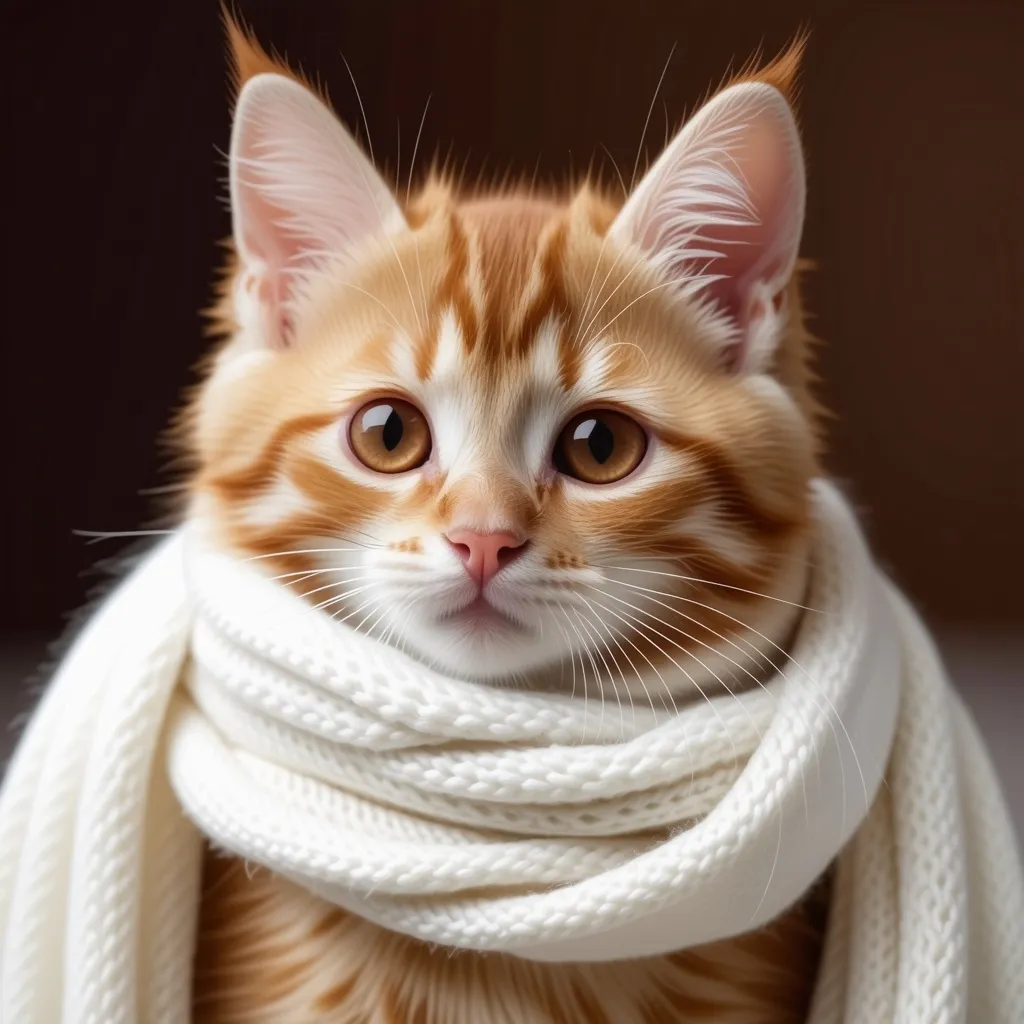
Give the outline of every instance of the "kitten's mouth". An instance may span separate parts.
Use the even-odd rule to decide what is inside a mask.
[[[465,606],[443,616],[441,621],[463,624],[475,628],[499,627],[505,629],[521,630],[519,623],[497,609],[481,594]]]

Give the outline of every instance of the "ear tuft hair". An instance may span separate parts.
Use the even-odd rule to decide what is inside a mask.
[[[784,96],[791,108],[796,108],[799,98],[799,76],[810,33],[808,29],[802,29],[785,48],[766,64],[762,65],[760,55],[756,54],[736,72],[728,77],[715,92],[720,92],[734,85],[749,82],[756,82],[772,86]]]
[[[221,0],[221,16],[227,44],[232,101],[237,101],[238,96],[245,84],[257,75],[269,73],[289,78],[313,92],[326,103],[328,99],[325,91],[318,82],[312,81],[300,70],[292,69],[284,58],[273,51],[268,54],[256,37],[251,27],[244,24],[234,9],[230,8]]]

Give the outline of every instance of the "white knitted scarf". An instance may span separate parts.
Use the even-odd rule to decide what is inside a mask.
[[[809,606],[790,654],[764,688],[697,702],[674,713],[614,708],[561,695],[501,690],[449,678],[337,624],[252,568],[204,546],[193,524],[163,543],[110,597],[69,652],[20,743],[0,795],[0,1007],[4,1024],[187,1022],[203,836],[377,923],[433,943],[548,960],[604,960],[682,949],[753,929],[790,907],[838,857],[826,947],[811,1018],[815,1022],[972,1022],[1018,1024],[1024,1020],[1024,885],[1012,828],[988,760],[920,622],[871,562],[852,516],[833,488],[814,485],[818,531]]]

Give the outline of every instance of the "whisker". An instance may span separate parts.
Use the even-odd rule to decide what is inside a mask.
[[[342,571],[347,571],[357,566],[338,566],[334,567],[321,567],[304,570],[299,570],[278,574],[266,578],[272,582],[297,577],[309,577]],[[358,566],[360,568],[365,568],[365,566]]]
[[[370,583],[366,583],[359,587],[348,590],[341,594],[318,603],[313,606],[314,610],[323,610],[333,605],[338,604],[355,595],[363,592],[369,589],[374,585],[372,579]],[[360,580],[345,582],[360,582]]]
[[[627,639],[622,631],[604,620],[593,608],[589,601],[580,594],[580,598],[591,611],[595,619],[606,631],[635,674],[638,682],[644,693],[646,701],[646,706],[650,708],[654,714],[655,725],[658,725],[657,711],[650,693],[642,674],[637,667],[632,658],[619,641],[619,637]],[[626,683],[624,674],[620,668],[620,674],[630,705],[632,715],[633,733],[636,736],[636,708],[632,688]]]
[[[610,233],[605,231],[594,266],[579,321],[571,343],[573,348],[579,347],[581,336],[588,334],[592,325],[610,300],[629,279],[637,268],[636,264],[628,270],[623,278],[607,296],[584,327],[584,321],[591,312],[591,310],[603,293],[606,285],[626,253],[625,247],[621,247],[607,271],[595,296],[591,302],[593,286]]]
[[[684,630],[665,622],[639,606],[623,601],[627,606],[659,621],[668,628],[675,630],[689,640],[726,660],[732,666],[746,675],[757,685],[766,691],[777,704],[777,699],[758,677],[743,665],[726,655],[722,651]],[[739,646],[698,620],[660,601],[655,600],[651,602],[706,629],[720,639],[736,648],[742,654],[747,655]],[[623,600],[588,583],[586,584],[605,596],[618,601]],[[708,668],[696,656],[688,652],[704,669]],[[616,583],[609,579],[609,583]]]
[[[621,636],[647,663],[658,678],[665,692],[661,697],[663,706],[666,712],[677,716],[679,711],[671,688],[665,680],[657,666],[647,655],[626,633],[622,631]],[[614,610],[595,600],[595,604],[627,626],[632,625]],[[668,706],[665,700],[665,694],[672,703],[672,709],[670,713]],[[653,700],[650,705],[654,711]]]
[[[250,556],[242,560],[246,562],[300,555],[327,553],[349,553],[364,552],[368,549],[364,547],[349,548],[335,547],[320,548],[292,549]]]
[[[734,667],[745,674],[765,692],[777,704],[775,696],[750,670],[707,643],[647,610],[604,591],[598,590],[603,596],[622,604],[665,627],[679,633],[688,640],[694,642],[721,657]],[[690,657],[708,674],[714,678],[739,704],[744,711],[759,737],[763,739],[761,731],[746,706],[728,683],[699,657],[676,642],[658,632],[659,636],[671,643]],[[681,614],[675,609],[656,601],[660,605],[677,614]],[[630,617],[638,625],[647,626],[630,614]],[[696,682],[688,675],[688,680]]]
[[[735,742],[731,737],[728,729],[717,707],[706,692],[689,671],[681,665],[663,648],[655,641],[651,640],[649,633],[653,633],[703,666],[706,671],[710,671],[693,655],[670,637],[666,636],[654,627],[640,620],[628,613],[624,613],[627,619],[632,619],[632,627],[644,637],[685,676],[692,686],[697,690],[712,709],[722,728],[723,735],[729,736],[732,747],[734,764],[738,764],[739,758]],[[624,602],[610,594],[599,591],[604,596],[628,606],[628,602]],[[735,699],[736,695],[719,679],[719,681]],[[613,614],[612,610],[595,601],[598,606]],[[655,616],[649,616],[660,622]],[[661,625],[669,625],[661,621]]]
[[[750,920],[753,921],[757,918],[759,912],[769,892],[778,864],[781,850],[782,832],[782,814],[780,809],[777,818],[777,843],[772,865],[769,874],[762,896],[757,906],[751,915]],[[805,791],[805,810],[806,808],[806,789]]]
[[[605,144],[601,142],[600,146],[604,151],[610,160],[614,169],[623,194],[624,201],[628,199],[629,191],[625,183],[622,175],[614,156]]]
[[[427,112],[433,95],[429,94],[422,113],[413,149],[409,170],[406,192],[406,204],[410,203],[411,189],[413,176],[416,159]]]
[[[772,601],[802,610],[819,614],[832,614],[823,610],[812,608],[806,605],[784,599],[771,595],[715,581],[669,572],[631,566],[611,565],[595,565],[594,568],[647,573],[677,579],[682,581],[720,588],[739,592],[762,599]]]
[[[595,678],[595,684],[600,690],[600,678],[595,659],[578,628],[567,615],[567,621],[576,634],[580,641],[581,660],[581,669],[584,687],[584,713],[586,712],[589,696],[583,656],[584,653],[591,665]],[[599,724],[599,733],[603,722],[603,702],[602,704],[602,715]]]
[[[418,308],[404,265],[395,246],[390,233],[385,231],[384,236],[397,262],[406,286],[416,319],[418,331],[422,334],[423,327]],[[351,68],[346,58],[341,55],[355,92],[366,132],[371,164],[375,162],[365,108]],[[365,172],[363,175],[367,193],[372,198],[377,210],[381,227],[385,228],[383,213],[378,206],[375,192],[365,180]]]
[[[372,602],[377,602],[385,599],[383,598],[370,598],[357,608],[351,611],[341,618],[337,618],[337,613],[332,614],[331,618],[335,620],[339,625],[345,622],[354,615],[363,610],[366,606]],[[364,590],[369,589],[372,584],[362,588]]]
[[[402,324],[388,306],[376,296],[364,289],[349,282],[339,282],[345,287],[358,292],[375,302],[386,312],[400,332],[404,330]]]
[[[630,182],[630,192],[634,187],[647,131],[653,110],[676,48],[676,43],[673,43],[663,68],[648,110],[638,147]]]
[[[373,621],[366,631],[367,637],[372,637],[372,632],[377,623],[387,610],[387,603],[383,596],[374,607],[355,628],[358,631],[367,620],[376,608],[381,608],[377,618]]]
[[[409,594],[399,602],[393,611],[392,621],[387,631],[382,638],[382,643],[390,643],[391,638],[395,633],[402,618],[402,614],[415,598],[415,594]]]
[[[575,698],[576,686],[575,651],[568,633],[557,619],[552,619],[552,621],[559,629],[566,641],[570,654],[570,662],[572,670],[572,678],[571,697]],[[556,610],[566,614],[562,601],[554,602]],[[564,659],[560,667],[560,681],[564,676]]]
[[[606,701],[603,684],[599,672],[597,672],[597,684],[601,700],[601,710],[598,728],[598,734],[603,735],[603,729],[606,707]],[[588,652],[590,651],[595,638],[578,608],[573,607],[573,612],[585,632],[592,643],[588,645]],[[614,689],[614,681],[611,677],[611,670],[599,646],[593,645],[608,674],[610,682]],[[616,690],[616,699],[619,704],[620,724],[620,739],[622,726],[621,709],[621,704]]]
[[[396,186],[395,191],[397,195],[397,184],[400,179],[401,173],[401,136],[400,117],[396,117],[396,167],[395,176]]]
[[[736,669],[742,672],[769,695],[773,702],[778,703],[775,695],[748,669],[716,648],[683,629],[670,623],[642,607],[626,601],[606,591],[591,586],[599,593],[653,620],[666,628],[673,630],[694,643],[721,657]],[[737,696],[724,680],[709,668],[705,662],[692,652],[676,644],[702,668],[716,679],[731,696]],[[661,602],[653,602],[661,605],[671,612],[690,619],[700,625],[704,625]],[[675,644],[670,638],[664,638]],[[636,621],[633,616],[628,616]]]
[[[377,304],[389,317],[400,333],[404,331],[404,326],[388,305],[383,302],[380,298],[367,290],[348,281],[341,280],[334,283],[340,286],[358,292]],[[325,249],[313,249],[305,251],[305,259],[318,261],[318,266],[332,262],[337,259],[337,254]],[[310,271],[305,268],[285,268],[284,272],[298,278],[309,277]],[[382,228],[384,223],[383,214],[374,198],[374,202]],[[369,185],[363,173],[363,180],[369,193]],[[392,249],[394,249],[393,241],[391,244]]]
[[[313,595],[327,590],[334,589],[347,584],[372,577],[372,573],[368,573],[359,569],[353,569],[354,573],[359,571],[360,575],[330,582],[324,585],[315,588],[309,591],[302,592],[299,596],[304,599],[308,599]]]
[[[741,645],[697,618],[671,606],[662,601],[652,599],[654,603],[706,630],[714,636],[735,649],[740,655],[753,659],[762,659],[777,672],[781,670],[750,641],[734,630],[732,634],[750,649],[745,650]],[[607,582],[649,595],[690,602],[691,600],[679,595],[652,589],[623,581],[612,580],[606,578]],[[690,637],[696,642],[723,657],[768,692],[762,681],[743,666],[729,658],[722,652],[713,646],[695,637]],[[700,605],[714,614],[723,614],[711,605]],[[773,693],[772,698],[776,700]]]
[[[410,165],[406,191],[406,206],[409,206],[414,167],[424,125],[432,95],[430,93],[424,106],[417,133]],[[429,319],[420,254],[419,235],[414,232],[413,237],[417,275],[424,317],[429,323]]]
[[[575,348],[581,335],[584,320],[589,314],[591,307],[591,299],[593,287],[608,238],[608,232],[605,232],[602,238],[598,255],[594,262],[592,273],[581,309],[582,309],[572,341],[571,347]],[[602,289],[607,281],[608,277],[621,256],[620,252],[602,283]],[[597,301],[596,297],[593,301]]]
[[[573,671],[573,684],[572,695],[575,699],[576,693],[576,684],[575,657],[579,654],[580,664],[580,670],[583,684],[584,694],[584,708],[586,708],[587,698],[587,688],[585,667],[582,655],[582,648],[583,644],[582,637],[572,624],[569,614],[563,603],[560,603],[558,607],[565,617],[567,624],[572,628],[581,644],[578,649],[573,647],[570,640],[570,649],[573,659],[572,663]]]
[[[660,76],[645,119],[635,159],[628,191],[623,184],[624,193],[628,196],[634,187],[645,140],[651,117],[655,104],[676,47],[674,42]],[[617,291],[631,275],[633,268],[631,268],[622,281],[603,302],[582,332],[578,327],[573,340],[573,347],[577,345],[581,333],[587,334],[597,317]],[[608,236],[607,231],[602,240],[601,248],[587,293],[587,299],[584,304],[584,316],[588,315],[590,311],[589,299],[596,274],[597,267],[603,254],[605,242]],[[618,265],[625,250],[619,252],[608,271],[598,292],[600,296],[612,273]],[[615,164],[617,174],[619,169]],[[605,325],[605,330],[611,325]]]
[[[408,594],[399,604],[395,610],[393,619],[392,628],[387,635],[386,640],[389,643],[393,634],[397,632],[399,641],[398,645],[398,649],[402,654],[407,654],[407,646],[408,636],[400,631],[398,627],[406,608],[416,600],[418,596],[417,592],[413,591]]]
[[[627,557],[630,562],[685,563],[687,556],[679,553],[677,547],[667,548],[660,553],[650,554],[642,554],[634,553],[634,549],[640,547],[645,551],[658,551],[658,540],[647,537],[633,541],[629,539],[621,541],[616,552],[616,557]],[[794,554],[787,557],[787,564],[810,569],[817,563],[812,555],[802,556]],[[644,526],[657,526],[659,521],[654,517],[644,519]],[[679,519],[672,519],[667,522],[678,523]],[[684,536],[680,533],[679,538]]]
[[[577,330],[573,343],[574,347],[579,347],[588,343],[590,330],[600,314],[615,295],[630,279],[633,274],[638,270],[639,263],[630,267],[619,282],[607,295],[602,303],[593,314],[585,327]],[[608,281],[621,260],[626,250],[623,248],[616,256],[604,278],[594,301],[601,296]],[[664,282],[657,287],[664,287],[673,282]],[[581,336],[585,339],[580,341]]]
[[[614,322],[623,315],[631,308],[646,297],[654,292],[676,285],[677,281],[669,280],[659,283],[645,290],[629,302],[604,325],[599,333],[607,332]],[[590,328],[601,312],[618,290],[626,283],[635,268],[631,268],[620,283],[614,288],[605,301],[590,320],[585,331],[589,332]],[[589,344],[589,338],[583,344]]]
[[[120,531],[97,531],[74,529],[70,532],[75,536],[87,538],[90,545],[104,540],[161,536],[167,536],[177,532],[172,529],[155,529]]]
[[[860,779],[865,803],[868,801],[867,787],[858,753],[839,711],[820,685],[795,658],[776,642],[740,619],[722,610],[695,599],[682,596],[683,595],[665,595],[712,612],[725,618],[764,641],[776,650],[800,672],[812,687],[812,694],[823,699],[829,711],[828,718],[834,739],[838,746],[838,735],[835,731],[835,721],[839,725],[847,745],[853,756]],[[845,826],[847,810],[845,772],[844,761],[840,758],[840,768],[843,797],[843,807],[842,820]],[[777,672],[781,672],[780,668],[765,655],[762,655]]]
[[[371,163],[375,164],[375,161],[368,123],[364,106],[353,72],[344,54],[341,54],[343,62],[349,75],[357,101],[359,106],[364,128],[367,136],[367,143]]]
[[[636,666],[632,659],[619,642],[618,636],[622,635],[623,639],[628,639],[620,630],[616,630],[610,623],[605,623],[593,609],[592,604],[580,595],[580,599],[593,613],[597,621],[603,625],[633,670],[644,692],[648,705],[655,714],[655,719],[657,723],[657,714],[653,700],[647,687],[642,674]],[[627,691],[633,711],[633,718],[634,734],[636,725],[635,708],[631,690],[627,687]]]
[[[144,488],[140,488],[137,493],[141,496],[157,496],[189,490],[191,484],[187,481],[178,481],[176,482]]]
[[[651,598],[653,603],[697,625],[732,647],[741,655],[757,664],[756,658],[764,657],[754,644],[748,641],[740,633],[733,633],[748,646],[750,650],[745,650],[735,642],[694,617],[657,599]],[[745,675],[767,694],[777,707],[778,701],[776,695],[768,688],[762,680],[745,666],[712,645],[687,632],[659,619],[668,628],[675,629],[688,639],[698,644],[720,657]],[[622,582],[623,586],[648,594],[655,594],[668,597],[677,597],[677,595],[655,591],[632,584]],[[834,739],[838,744],[838,736],[830,715],[826,714],[826,720],[829,724]],[[804,795],[805,811],[809,818],[809,808],[806,791],[806,782],[801,779]],[[820,779],[820,755],[816,747],[814,749],[817,771]],[[800,721],[809,730],[810,721],[801,714]],[[716,673],[712,673],[729,692],[734,693]],[[812,691],[812,696],[818,709],[824,711],[817,703],[817,694]],[[642,612],[636,605],[628,604],[632,608]],[[700,659],[696,659],[702,667],[707,668]],[[605,595],[616,600],[610,593]],[[609,580],[609,584],[617,582]]]

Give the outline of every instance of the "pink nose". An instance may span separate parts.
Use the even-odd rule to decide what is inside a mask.
[[[458,528],[450,531],[445,536],[455,551],[462,559],[469,574],[483,587],[502,569],[522,553],[525,547],[526,541],[515,534],[508,532],[478,533],[468,529]]]

